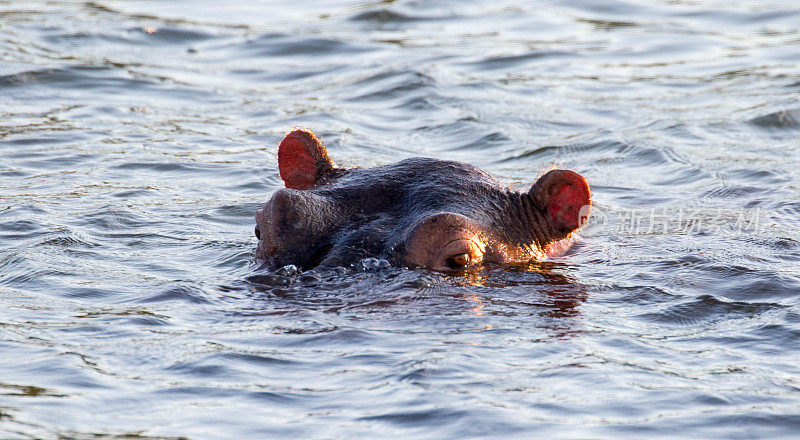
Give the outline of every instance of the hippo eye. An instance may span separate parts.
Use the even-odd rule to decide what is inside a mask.
[[[254,232],[256,237],[260,240],[260,232],[258,226],[256,226]]]
[[[471,258],[468,253],[462,253],[449,257],[446,261],[447,266],[452,269],[464,269],[470,264]]]

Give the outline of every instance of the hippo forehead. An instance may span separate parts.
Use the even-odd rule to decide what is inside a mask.
[[[483,212],[479,205],[487,200],[496,201],[506,192],[505,188],[490,175],[477,167],[463,163],[426,158],[412,158],[390,165],[367,169],[353,169],[344,171],[341,176],[326,184],[312,188],[309,192],[326,198],[348,212],[360,214],[371,214],[397,212],[401,214],[395,217],[399,220],[413,221],[412,217],[428,211],[449,210],[463,214],[480,216]]]

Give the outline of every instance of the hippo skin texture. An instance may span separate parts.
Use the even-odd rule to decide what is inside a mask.
[[[527,262],[544,258],[550,248],[561,247],[567,238],[587,220],[591,203],[590,188],[582,176],[570,170],[552,170],[540,177],[527,192],[516,191],[503,185],[483,170],[465,163],[429,158],[410,158],[393,164],[370,168],[343,169],[335,166],[322,142],[309,130],[298,129],[288,133],[279,145],[278,158],[280,175],[286,187],[275,192],[262,210],[256,212],[257,259],[268,267],[277,268],[291,264],[305,270],[317,267],[349,266],[369,257],[385,259],[395,266],[423,268],[440,271],[461,271],[487,264],[501,264]]]

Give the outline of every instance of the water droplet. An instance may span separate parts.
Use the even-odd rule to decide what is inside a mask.
[[[371,258],[366,258],[360,261],[356,266],[357,270],[368,271],[376,271],[390,267],[391,265],[387,260],[370,257]]]
[[[282,276],[289,277],[295,276],[300,274],[301,272],[299,268],[292,264],[289,264],[278,269],[275,273]]]

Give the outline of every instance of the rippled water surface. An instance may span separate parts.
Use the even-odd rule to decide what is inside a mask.
[[[354,1],[99,1],[85,2],[0,1],[0,439],[179,438],[405,438],[790,439],[800,434],[800,6],[789,0]],[[413,156],[435,156],[477,164],[512,186],[524,188],[553,164],[581,172],[592,185],[596,212],[579,245],[557,261],[453,276],[395,268],[264,274],[253,269],[253,214],[279,186],[275,146],[285,132],[296,125],[316,130],[340,166],[374,166]]]

